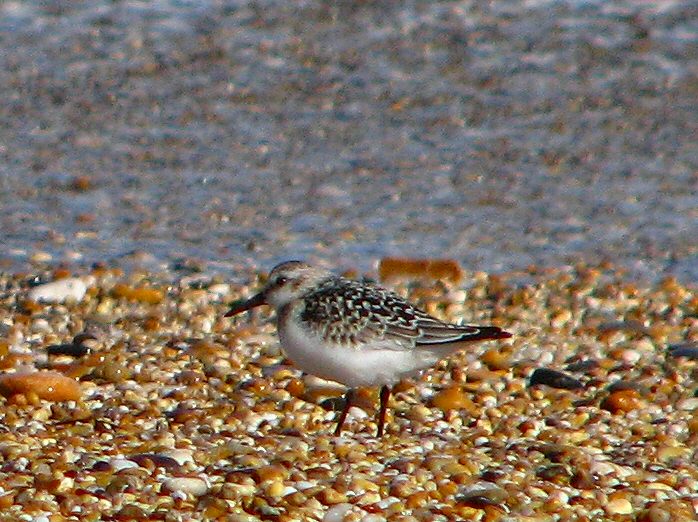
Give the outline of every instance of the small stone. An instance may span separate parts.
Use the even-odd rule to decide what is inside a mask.
[[[343,494],[332,488],[326,488],[319,492],[319,493],[316,497],[319,502],[324,505],[333,505],[347,502],[347,496]]]
[[[134,504],[127,504],[122,507],[119,511],[114,514],[112,518],[119,521],[146,520],[150,518],[148,513],[146,512],[140,507]]]
[[[342,522],[347,514],[352,510],[353,506],[349,503],[341,503],[333,506],[328,509],[323,518],[321,522]]]
[[[669,464],[673,461],[677,459],[688,458],[691,452],[688,448],[684,447],[674,446],[661,446],[657,451],[657,460],[666,464]]]
[[[593,370],[599,367],[599,361],[592,359],[584,359],[577,361],[573,362],[567,365],[565,369],[568,371],[573,372],[588,373]]]
[[[684,344],[670,345],[668,349],[669,353],[672,357],[685,357],[689,359],[698,359],[698,344],[694,343],[686,343]]]
[[[208,485],[205,480],[197,477],[176,477],[165,480],[162,485],[164,491],[175,492],[180,491],[192,496],[197,497],[205,495],[209,489]]]
[[[73,357],[81,357],[89,353],[90,349],[86,346],[81,344],[76,344],[71,343],[67,344],[50,345],[47,349],[47,353],[50,355],[65,355]]]
[[[155,453],[141,453],[127,457],[140,466],[148,469],[163,468],[169,471],[179,471],[181,467],[178,461],[171,457]]]
[[[627,515],[633,512],[632,504],[627,499],[623,498],[619,498],[610,501],[606,506],[606,510],[608,514],[612,515],[616,514],[623,515]]]
[[[615,414],[630,411],[644,407],[644,402],[637,391],[633,389],[620,389],[609,394],[601,403],[601,408],[605,409]]]
[[[457,260],[448,259],[425,259],[391,258],[390,257],[381,259],[378,270],[379,274],[379,278],[382,282],[398,279],[410,279],[445,280],[457,283],[461,281],[463,277],[463,270]]]
[[[569,375],[557,370],[546,368],[537,368],[530,377],[529,385],[532,386],[543,384],[555,388],[572,390],[583,388],[584,386],[580,381]]]
[[[115,473],[125,469],[130,469],[137,468],[138,464],[130,460],[123,458],[113,458],[110,462],[111,467]]]
[[[38,318],[33,320],[31,326],[31,331],[35,333],[40,333],[45,334],[51,332],[51,327],[48,321],[44,318]]]
[[[265,494],[270,497],[275,498],[281,497],[284,493],[285,489],[283,482],[279,480],[273,480],[267,482],[264,488]]]
[[[680,410],[688,411],[692,411],[698,408],[698,396],[693,398],[685,399],[681,400],[676,404],[676,408]]]
[[[70,181],[69,188],[77,192],[84,192],[89,190],[93,188],[93,184],[91,178],[84,175],[76,176]]]
[[[288,470],[282,466],[276,465],[270,465],[268,466],[264,466],[255,470],[254,475],[257,482],[260,483],[267,481],[281,481],[285,480],[288,475]]]
[[[460,504],[479,509],[483,509],[487,506],[494,506],[502,504],[509,496],[505,490],[495,485],[488,483],[476,484],[468,488],[463,492],[455,496],[455,500]]]
[[[550,323],[553,329],[559,329],[566,325],[572,318],[572,314],[569,309],[564,309],[555,313],[551,318]]]
[[[511,358],[508,354],[496,349],[490,349],[482,355],[481,360],[489,369],[494,371],[501,370],[508,370],[511,366]]]
[[[67,301],[81,301],[85,295],[87,290],[87,285],[80,277],[63,279],[40,285],[33,288],[28,292],[29,299],[39,302],[52,303],[63,303]]]
[[[133,287],[123,284],[116,284],[112,290],[112,296],[116,298],[123,298],[130,301],[153,305],[158,304],[164,300],[164,292],[156,288],[142,287]]]
[[[656,505],[649,508],[644,514],[645,516],[641,519],[649,522],[669,522],[671,519],[671,514],[667,511]]]
[[[30,256],[30,260],[36,264],[48,263],[48,262],[52,261],[53,257],[50,253],[43,251],[37,251]]]
[[[193,452],[188,449],[181,449],[176,448],[167,450],[160,452],[165,457],[173,459],[181,466],[185,464],[194,462],[193,456]]]
[[[638,363],[642,357],[641,353],[636,350],[628,349],[621,351],[620,355],[621,360],[625,363],[629,365],[634,365]]]
[[[591,475],[605,476],[613,473],[616,471],[616,467],[612,463],[605,461],[594,461],[591,465],[589,471]]]
[[[444,411],[452,410],[465,409],[471,411],[476,408],[473,402],[463,390],[461,386],[452,386],[438,392],[431,400],[431,405]]]
[[[0,375],[0,394],[9,397],[15,395],[24,395],[35,394],[38,398],[56,402],[63,401],[76,401],[80,399],[81,395],[81,388],[78,382],[64,375],[54,371],[39,371],[35,372],[20,372],[9,374]]]
[[[289,380],[288,384],[286,385],[286,389],[292,397],[301,397],[305,390],[305,386],[302,380],[295,378]]]

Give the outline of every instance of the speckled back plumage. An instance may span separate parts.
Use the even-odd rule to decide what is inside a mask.
[[[307,327],[316,334],[337,344],[352,344],[379,339],[389,339],[396,342],[395,349],[401,349],[424,345],[433,345],[478,340],[486,338],[496,338],[499,329],[495,327],[482,327],[448,324],[437,319],[414,307],[400,296],[379,287],[339,277],[331,277],[303,296],[303,308],[299,316]]]

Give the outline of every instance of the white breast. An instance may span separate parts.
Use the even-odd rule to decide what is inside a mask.
[[[331,344],[326,343],[319,337],[301,328],[295,320],[279,321],[278,330],[282,347],[288,357],[304,372],[342,383],[350,387],[365,386],[390,385],[405,377],[411,376],[433,365],[440,359],[446,357],[457,350],[442,346],[413,348],[390,344],[386,345],[387,341],[379,341],[369,344],[356,346]]]

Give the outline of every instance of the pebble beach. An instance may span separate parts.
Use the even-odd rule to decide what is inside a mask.
[[[415,380],[400,382],[392,400],[385,437],[375,438],[376,390],[363,389],[340,438],[331,434],[343,387],[301,373],[282,355],[268,310],[234,322],[223,317],[229,301],[248,295],[256,285],[241,286],[219,281],[172,284],[145,273],[126,275],[118,269],[101,268],[81,277],[82,287],[65,278],[27,289],[23,280],[3,277],[2,320],[5,329],[0,348],[2,408],[0,438],[0,516],[4,520],[321,520],[325,521],[504,520],[693,520],[698,506],[698,468],[695,456],[698,425],[695,377],[698,365],[698,294],[671,278],[646,288],[625,281],[610,267],[581,266],[565,271],[548,270],[500,276],[451,270],[444,279],[400,282],[402,265],[393,260],[384,274],[395,289],[442,319],[499,325],[515,334],[512,339],[463,351]]]
[[[668,522],[698,519],[698,141],[698,12],[692,1],[498,2],[92,2],[6,2],[0,5],[0,158],[0,521],[54,522],[114,520],[215,521],[598,521]],[[272,314],[266,307],[233,319],[222,317],[231,303],[256,293],[274,263],[299,257],[357,278],[374,279],[444,321],[499,325],[514,337],[465,350],[393,390],[385,436],[376,439],[377,389],[361,389],[341,436],[332,435],[344,387],[300,372],[280,349]]]

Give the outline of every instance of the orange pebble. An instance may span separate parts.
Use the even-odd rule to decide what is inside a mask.
[[[273,480],[278,481],[282,481],[286,479],[289,473],[287,469],[281,466],[277,465],[269,465],[267,466],[263,466],[255,470],[254,473],[257,483]]]
[[[612,393],[601,402],[601,407],[615,414],[629,411],[641,408],[644,406],[644,402],[641,398],[636,390],[630,389],[623,389]]]
[[[476,407],[470,398],[466,394],[460,386],[452,386],[437,393],[432,400],[432,405],[444,411],[459,409],[464,409],[471,410]]]
[[[161,290],[154,288],[137,287],[135,288],[121,283],[115,285],[112,290],[112,295],[117,298],[124,298],[128,300],[148,304],[159,304],[164,298],[164,294]]]
[[[35,396],[41,399],[52,401],[58,401],[79,400],[81,396],[81,390],[80,385],[76,381],[57,372],[51,371],[39,371],[35,372],[22,372],[0,375],[0,394],[9,397],[15,395]]]
[[[379,266],[379,277],[381,281],[403,278],[413,278],[439,280],[448,280],[455,283],[460,282],[463,277],[463,271],[458,262],[454,260],[446,259],[424,259],[392,258],[388,257],[381,260]]]
[[[286,386],[286,390],[294,397],[301,397],[305,390],[305,385],[301,380],[297,379],[291,379]]]
[[[511,366],[511,360],[508,354],[502,352],[496,349],[491,349],[485,352],[481,358],[481,361],[491,370],[508,370]]]

